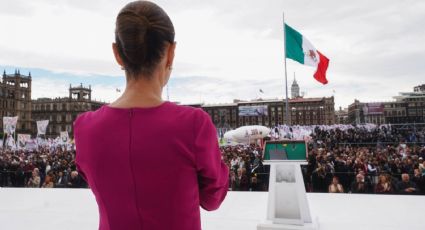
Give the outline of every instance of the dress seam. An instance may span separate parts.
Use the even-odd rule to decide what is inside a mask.
[[[135,204],[138,217],[139,225],[140,225],[140,229],[144,229],[142,227],[142,220],[138,205],[139,203],[137,196],[136,179],[135,181],[133,166],[131,158],[132,156],[132,127],[133,113],[133,109],[130,109],[129,114],[129,156],[128,155],[130,169],[132,181],[133,181],[134,195],[134,199],[135,197],[136,204]]]

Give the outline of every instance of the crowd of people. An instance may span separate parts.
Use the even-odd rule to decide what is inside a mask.
[[[308,191],[317,192],[340,192],[363,193],[412,194],[425,194],[425,128],[416,129],[377,127],[375,129],[369,130],[361,128],[354,128],[343,131],[338,129],[330,130],[315,129],[312,135],[312,140],[309,145],[308,165],[304,170],[304,177]]]
[[[326,129],[318,127],[314,128],[307,139],[308,147],[307,165],[302,167],[305,185],[308,192],[355,193],[404,194],[425,194],[425,128],[402,129],[383,126],[374,128],[354,127],[346,129]],[[0,155],[0,187],[64,188],[86,188],[87,184],[78,173],[74,162],[75,158],[75,151],[64,148],[49,148],[45,147],[31,152],[20,150],[1,150]],[[223,159],[229,167],[229,190],[236,191],[268,191],[269,165],[263,165],[262,154],[262,146],[255,144],[249,145],[229,145],[220,147]]]
[[[74,162],[75,158],[75,151],[62,148],[41,148],[35,151],[13,150],[1,150],[0,155],[0,187],[18,187],[41,188],[82,188],[87,187],[86,183],[78,173]]]
[[[268,191],[269,171],[269,167],[262,164],[262,148],[257,145],[237,145],[235,146],[222,146],[220,149],[222,153],[222,158],[228,166],[229,170],[229,190],[236,191]]]
[[[425,194],[425,128],[403,129],[388,126],[374,127],[375,128],[353,127],[344,130],[336,128],[328,129],[317,127],[312,131],[308,139],[308,165],[302,168],[306,190],[310,192],[355,193],[402,194]],[[227,163],[230,169],[229,182],[229,189],[235,191],[267,191],[269,167],[262,164],[262,149],[256,145],[238,145],[234,146],[225,146],[221,147],[223,158]],[[286,132],[283,136],[293,136]]]

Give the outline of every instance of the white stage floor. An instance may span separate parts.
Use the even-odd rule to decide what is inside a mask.
[[[93,230],[98,228],[98,215],[96,202],[90,190],[86,189],[41,189],[19,188],[0,188],[0,230],[7,230]],[[317,194],[309,193],[308,198],[313,216],[318,216],[320,229],[329,230],[349,230],[353,229],[372,230],[425,230],[424,212],[425,204],[425,196],[364,195],[344,194]],[[202,211],[202,225],[204,230],[256,230],[256,225],[266,219],[267,192],[229,192],[220,209],[213,212]]]

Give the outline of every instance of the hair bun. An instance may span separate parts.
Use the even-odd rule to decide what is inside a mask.
[[[121,10],[117,17],[115,34],[118,51],[123,60],[126,71],[131,75],[135,76],[140,74],[147,75],[151,74],[162,57],[167,43],[174,42],[174,28],[172,23],[167,14],[158,6],[152,2],[142,1],[136,1],[128,4]]]
[[[150,22],[145,16],[141,16],[136,14],[132,12],[126,12],[121,14],[120,15],[120,20],[117,21],[117,35],[121,44],[123,53],[129,60],[129,61],[134,63],[131,59],[135,58],[137,59],[141,57],[134,57],[132,53],[137,53],[135,52],[140,51],[143,49],[147,34],[150,27]]]

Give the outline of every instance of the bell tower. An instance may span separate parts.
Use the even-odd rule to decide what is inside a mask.
[[[71,83],[69,89],[69,98],[73,100],[86,100],[91,101],[91,86],[90,84],[88,88],[83,86],[81,82],[80,84],[81,85],[72,87]]]

